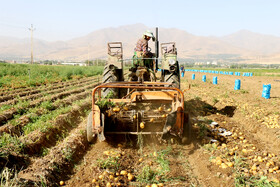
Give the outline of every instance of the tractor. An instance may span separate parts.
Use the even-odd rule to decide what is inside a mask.
[[[123,62],[124,64],[122,42],[112,42],[108,43],[108,61],[104,68],[102,83],[93,89],[92,94],[92,110],[89,115],[86,129],[88,142],[92,142],[96,139],[103,142],[107,136],[116,134],[133,135],[154,135],[161,139],[166,139],[175,138],[181,142],[186,142],[187,139],[186,134],[188,133],[185,127],[189,122],[189,115],[184,113],[184,95],[180,88],[179,65],[177,59],[177,50],[174,42],[160,44],[162,56],[161,65],[159,69],[159,53],[158,30],[156,27],[155,48],[155,56],[146,59],[144,58],[140,59],[134,56],[132,59],[134,66],[130,68],[130,72],[126,81],[125,80]],[[160,73],[160,78],[155,77]],[[137,63],[141,61],[145,63]]]

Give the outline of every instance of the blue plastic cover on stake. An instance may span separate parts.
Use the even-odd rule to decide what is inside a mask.
[[[192,74],[192,79],[195,80],[195,74]]]
[[[236,79],[235,82],[234,90],[240,90],[241,83],[240,79]]]
[[[206,82],[206,75],[203,75],[202,77],[202,81],[205,82]]]
[[[184,71],[181,72],[181,77],[184,77]]]
[[[236,77],[237,76],[240,76],[240,72],[235,72]]]
[[[270,96],[271,84],[265,85],[263,84],[262,98],[263,97],[266,99],[270,99]]]
[[[213,84],[217,84],[217,77],[213,77]]]

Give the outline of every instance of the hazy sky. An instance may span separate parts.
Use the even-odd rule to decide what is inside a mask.
[[[0,36],[11,36],[21,38],[30,37],[30,32],[28,29],[32,23],[36,29],[34,33],[34,37],[41,39],[52,41],[57,40],[66,40],[85,35],[95,30],[110,27],[116,27],[129,24],[142,23],[149,27],[155,27],[176,28],[184,30],[195,35],[208,36],[220,36],[229,34],[244,29],[259,33],[275,35],[280,37],[280,0],[146,0],[142,1],[126,0],[25,0],[0,0]]]

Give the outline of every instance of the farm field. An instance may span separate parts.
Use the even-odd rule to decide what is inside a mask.
[[[192,72],[186,72],[185,77],[181,79],[181,87],[185,95],[185,111],[190,114],[192,127],[190,131],[190,143],[186,145],[178,144],[174,141],[159,144],[153,137],[144,137],[143,142],[131,137],[108,138],[107,142],[97,142],[91,145],[87,143],[85,133],[86,117],[91,108],[91,90],[99,83],[98,76],[84,77],[30,87],[0,89],[0,167],[2,171],[0,185],[5,186],[103,186],[246,186],[279,186],[280,174],[280,83],[278,77],[262,76],[242,77],[227,75],[218,75],[218,85],[212,85],[213,74],[196,73],[196,80],[191,80]],[[262,84],[271,84],[271,99],[261,98]],[[233,90],[235,78],[241,79],[241,90]],[[207,76],[207,82],[201,82],[202,74]]]
[[[40,85],[45,85],[51,83],[62,82],[73,79],[78,79],[84,77],[88,77],[102,74],[103,70],[103,66],[90,66],[86,67],[74,66],[58,66],[54,65],[54,66],[22,64],[10,64],[0,63],[0,91],[5,91],[10,90],[19,89],[23,87],[32,87]]]

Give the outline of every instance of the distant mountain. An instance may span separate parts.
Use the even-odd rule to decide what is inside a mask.
[[[266,35],[259,34],[248,31],[242,31],[223,37],[208,37],[196,36],[185,31],[174,28],[159,28],[159,37],[160,43],[169,42],[176,42],[176,46],[178,50],[178,58],[202,58],[207,59],[210,55],[223,56],[232,56],[238,58],[245,56],[267,55],[280,53],[280,38]],[[134,48],[137,41],[142,35],[145,30],[149,29],[153,31],[155,28],[149,28],[142,24],[134,24],[112,28],[108,28],[97,30],[81,37],[66,41],[48,42],[34,38],[34,60],[53,60],[76,61],[84,61],[88,59],[105,58],[107,57],[107,42],[121,41],[123,44],[124,54],[124,58],[132,58]],[[9,37],[0,37],[0,59],[30,59],[30,39],[20,39]],[[149,44],[153,49],[154,43],[150,41]]]
[[[69,54],[77,56],[86,60],[88,47],[90,50],[90,56],[93,56],[97,58],[106,58],[107,54],[107,42],[121,41],[123,43],[124,53],[124,58],[131,58],[137,41],[142,36],[143,32],[149,28],[144,25],[140,24],[135,24],[137,25],[132,25],[115,28],[108,28],[92,32],[86,36],[74,39],[67,42],[67,44],[72,47],[65,50],[59,51],[55,54],[58,56]],[[168,42],[175,42],[178,49],[178,54],[180,58],[185,58],[191,56],[197,55],[218,54],[240,54],[244,53],[244,50],[241,50],[237,47],[232,46],[223,41],[216,39],[196,36],[181,30],[173,29],[159,28],[159,39],[161,43]],[[154,47],[154,43],[150,41],[150,45],[152,49]],[[154,28],[150,28],[150,30],[154,30]]]
[[[194,56],[201,56],[214,55],[212,54],[219,55],[225,54],[238,55],[248,54],[251,52],[248,50],[243,50],[237,47],[231,45],[225,42],[215,38],[209,37],[196,36],[181,30],[177,29],[160,29],[160,40],[165,42],[172,41],[176,42],[177,47],[179,56],[183,58]]]
[[[9,59],[9,60],[14,58],[19,59],[26,59],[30,58],[31,50],[31,43],[30,39],[20,39],[9,37],[0,37],[0,59]],[[39,55],[41,58],[38,59],[42,59],[48,59],[48,54],[49,56],[52,52],[57,51],[64,50],[68,48],[67,45],[69,45],[65,42],[49,42],[41,40],[35,38],[34,41],[34,56],[35,56],[37,60]]]
[[[263,55],[267,55],[275,53],[280,52],[280,37],[269,35],[260,34],[246,30],[242,30],[237,32],[220,38],[222,40],[234,46],[245,49],[250,50],[256,51],[258,53]]]

